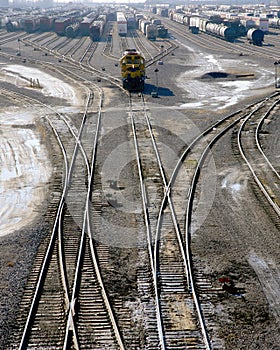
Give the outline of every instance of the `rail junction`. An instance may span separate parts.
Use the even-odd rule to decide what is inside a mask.
[[[278,333],[277,319],[280,315],[278,281],[280,268],[277,253],[279,245],[279,160],[275,153],[277,146],[277,119],[280,95],[271,84],[257,95],[251,95],[236,105],[219,110],[205,107],[201,109],[179,107],[186,94],[175,82],[183,69],[192,70],[192,46],[214,55],[222,50],[226,57],[261,59],[260,67],[266,69],[276,58],[277,52],[266,47],[254,48],[241,44],[225,43],[216,38],[195,37],[185,33],[178,24],[167,22],[172,38],[150,42],[136,29],[122,39],[117,35],[115,26],[110,24],[98,43],[86,38],[71,39],[48,33],[41,34],[1,33],[0,58],[3,66],[20,65],[45,71],[74,86],[81,96],[78,112],[63,107],[63,99],[43,96],[40,92],[42,82],[27,88],[6,81],[1,88],[1,101],[34,110],[42,119],[41,124],[47,131],[54,167],[47,208],[44,213],[49,229],[40,240],[21,290],[21,299],[9,327],[9,337],[4,341],[7,349],[235,349],[251,342],[253,329],[260,332],[259,339],[268,334],[274,342]],[[119,72],[118,59],[125,47],[135,47],[145,55],[147,63],[146,87],[143,93],[129,93],[122,88]],[[246,182],[245,194],[236,199],[229,185],[230,181],[241,186]],[[14,46],[19,40],[22,46],[20,57],[15,54]],[[238,169],[239,174],[232,181],[230,168]],[[264,223],[248,225],[259,216]],[[156,87],[159,94],[156,100],[150,94]],[[253,218],[241,218],[242,209]],[[266,245],[259,245],[265,239],[270,248],[266,256]],[[218,279],[235,283],[222,286]],[[260,340],[254,340],[253,345],[256,349]],[[190,65],[183,60],[187,54]],[[254,306],[258,296],[261,302]],[[240,337],[240,329],[246,334]]]

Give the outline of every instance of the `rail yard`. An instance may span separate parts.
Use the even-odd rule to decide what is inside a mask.
[[[261,28],[252,28],[237,38],[233,31],[204,19],[194,28],[187,12],[160,9],[96,8],[69,9],[66,16],[52,16],[23,21],[11,17],[0,30],[0,115],[1,131],[0,216],[0,299],[0,349],[203,349],[250,350],[279,349],[280,319],[279,153],[279,67],[280,31],[275,23],[264,35]]]

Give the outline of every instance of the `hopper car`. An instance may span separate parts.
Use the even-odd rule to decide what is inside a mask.
[[[81,36],[89,36],[90,31],[90,27],[92,23],[96,18],[96,16],[94,17],[85,17],[80,23],[80,30]]]
[[[28,18],[24,20],[24,31],[26,31],[28,33],[33,33],[38,30],[40,29],[40,19],[38,18]]]
[[[65,30],[70,24],[71,26],[71,19],[69,18],[59,18],[61,19],[56,19],[54,25],[54,32],[59,35],[65,35]]]
[[[79,34],[80,30],[80,23],[75,23],[70,25],[65,28],[65,35],[69,38],[74,38]]]
[[[54,18],[50,17],[41,17],[39,18],[40,22],[40,31],[44,32],[51,31],[53,30],[54,26]]]
[[[143,55],[139,53],[136,49],[127,49],[124,53],[120,60],[121,72],[123,88],[129,91],[135,92],[144,90],[144,84],[146,76],[145,73],[145,59]]]

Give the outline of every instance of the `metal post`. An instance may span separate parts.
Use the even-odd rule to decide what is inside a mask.
[[[20,41],[20,38],[18,38],[18,56],[21,56]]]
[[[278,66],[280,63],[280,61],[276,61],[275,63],[274,61],[275,73],[275,88],[278,88],[279,87],[278,80]]]
[[[158,74],[159,70],[156,68],[154,72],[155,72],[156,82],[156,91],[158,94]]]

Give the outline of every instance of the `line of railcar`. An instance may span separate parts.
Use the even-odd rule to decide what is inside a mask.
[[[177,13],[171,12],[169,16],[171,20],[184,25],[188,27],[191,32],[195,34],[202,32],[222,39],[231,42],[242,36],[247,36],[249,42],[255,45],[261,46],[264,40],[264,31],[260,29],[256,28],[246,28],[239,20],[229,21],[225,21],[221,23],[217,23],[212,21],[207,18],[200,17],[196,15],[195,16],[181,12]]]
[[[6,30],[9,32],[20,31],[26,31],[27,33],[31,33],[37,31],[43,32],[48,31],[54,31],[57,35],[66,36],[70,38],[74,38],[78,36],[90,36],[94,41],[98,41],[103,33],[104,29],[107,19],[105,14],[98,15],[92,12],[89,16],[87,16],[80,20],[73,18],[68,17],[50,18],[45,16],[35,19],[28,18],[22,19],[15,21],[8,20],[6,24]]]
[[[159,19],[147,18],[149,19],[144,18],[140,18],[138,22],[138,27],[141,32],[145,35],[147,39],[153,41],[157,39],[157,37],[161,38],[165,38],[168,37],[168,29],[163,25]]]

